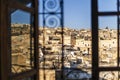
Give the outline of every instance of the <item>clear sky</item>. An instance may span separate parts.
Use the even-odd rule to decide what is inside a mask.
[[[64,12],[65,26],[79,29],[80,28],[90,28],[91,18],[90,2],[90,0],[64,0],[64,5],[65,3],[64,8]]]
[[[100,17],[99,18],[99,24],[100,28],[104,28],[108,26],[109,28],[116,29],[117,27],[117,16],[105,16],[107,17],[103,16],[105,17],[102,16]],[[99,11],[108,11],[106,12],[111,11],[117,11],[117,0],[98,0],[99,5],[98,3],[99,7],[98,5],[99,8]]]
[[[64,0],[65,7],[64,5],[65,12],[64,10],[65,16],[64,16],[65,18],[65,26],[69,26],[70,27],[79,29],[80,28],[91,28],[91,0]],[[98,3],[99,11],[117,11],[117,0],[98,0],[99,4]],[[107,26],[110,28],[116,28],[117,22],[117,17],[115,16],[110,17],[112,16],[106,16],[108,17],[99,17],[99,28],[105,28]]]
[[[76,28],[74,29],[79,29],[83,28],[87,29],[91,28],[91,5],[90,1],[92,0],[64,0],[64,25],[67,27]],[[117,11],[117,0],[99,0],[99,11]],[[111,17],[99,17],[99,24],[100,28],[105,28],[107,26],[110,28],[116,28],[117,22],[117,17],[115,16]],[[12,18],[11,19],[12,23],[29,23],[29,16],[31,16],[27,13],[19,12],[21,11],[16,11],[16,12],[12,14]]]

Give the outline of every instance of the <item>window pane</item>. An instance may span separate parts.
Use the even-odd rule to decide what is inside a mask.
[[[61,15],[60,13],[56,14],[56,12],[58,12],[57,9],[60,8],[60,0],[41,0],[39,1],[41,5],[40,4],[40,10],[41,8],[40,12],[41,14],[39,16],[39,22],[40,20],[39,24],[40,28],[39,26],[39,43],[40,57],[39,55],[40,59],[40,68],[43,69],[43,68],[48,69],[57,69],[61,68],[61,63],[62,65],[61,61],[62,47],[61,49],[62,43],[62,34],[61,23],[60,18],[61,20]],[[50,12],[54,12],[55,14],[55,15],[50,14]],[[41,7],[43,6],[45,7],[44,11]],[[42,13],[44,12],[48,13],[46,14]]]
[[[61,68],[62,62],[61,63],[62,47],[61,49],[62,43],[62,34],[61,36],[62,31],[60,30],[62,30],[60,24],[60,20],[61,16],[59,15],[46,15],[42,14],[40,15],[39,16],[40,23],[39,32],[39,53],[40,51],[39,55],[40,59],[39,57],[40,65],[40,72],[39,70],[40,74],[40,80],[47,80],[45,79],[52,80],[56,80],[56,70]]]
[[[98,10],[101,12],[103,12],[106,11],[104,12],[109,11],[117,11],[117,0],[98,0]]]
[[[75,0],[69,0],[69,4],[67,0],[64,0],[64,10],[65,8],[64,15],[64,23],[61,22],[62,18],[61,13],[58,13],[62,10],[59,8],[55,8],[60,5],[59,4],[55,4],[54,6],[54,1],[57,2],[62,0],[40,0],[41,3],[40,7],[39,24],[40,22],[39,27],[40,25],[39,31],[40,29],[39,33],[40,59],[40,76],[43,76],[40,78],[44,80],[48,79],[51,80],[55,80],[53,78],[51,79],[49,75],[53,74],[52,77],[54,76],[58,79],[60,79],[61,78],[62,67],[64,70],[65,75],[63,73],[62,75],[64,75],[66,80],[68,79],[75,79],[73,80],[80,79],[90,79],[91,77],[92,72],[91,71],[92,62],[91,39],[91,23],[90,19],[91,20],[90,4],[90,0],[79,0],[73,1]],[[44,7],[46,9],[41,9],[43,4],[45,4]],[[62,33],[62,24],[65,25]],[[45,1],[45,3],[42,3],[41,1]],[[55,14],[51,14],[52,11]],[[71,75],[73,75],[73,77],[71,78]],[[64,48],[64,51],[61,50]],[[63,52],[64,55],[62,55],[62,52]],[[83,77],[80,75],[84,75]],[[42,13],[45,12],[46,14]],[[70,5],[75,5],[73,6]],[[62,36],[63,33],[63,38]],[[63,43],[62,41],[63,39]],[[63,58],[63,62],[62,60]],[[62,66],[63,64],[63,68]]]
[[[104,72],[100,72],[99,79],[100,80],[119,80],[118,73],[120,72],[116,71],[102,71]]]
[[[64,39],[63,37],[64,43],[64,55],[65,59],[64,62],[65,72],[66,80],[89,80],[91,77],[92,71],[91,73],[92,65],[92,57],[91,42],[92,38],[91,37],[91,10],[90,8],[91,4],[91,0],[69,0],[69,2],[68,4],[68,0],[64,0],[65,3],[64,8],[64,15],[65,20],[64,25],[65,25],[64,32]],[[72,5],[74,6],[71,6]]]
[[[57,16],[53,16],[51,15],[47,16],[48,17],[43,19],[42,17],[43,15],[40,15],[39,18],[41,22],[40,25],[39,30],[40,34],[39,32],[39,38],[40,54],[40,59],[41,65],[40,63],[40,68],[59,68],[62,66],[58,65],[59,63],[58,61],[62,60],[60,59],[61,57],[61,51],[62,53],[61,48],[62,44],[61,40],[62,42],[62,38],[61,31],[62,33],[61,29],[62,30],[60,26],[60,18]],[[44,25],[43,20],[45,20],[45,24]],[[46,16],[45,14],[44,16],[46,17]],[[43,60],[44,58],[45,60],[45,61]]]
[[[40,75],[39,73],[40,77],[40,79],[38,80],[58,80],[60,79],[56,78],[56,72],[53,68],[53,70],[48,69],[50,70],[45,69],[44,71],[44,69],[40,69],[39,71]],[[60,77],[60,72],[59,75]]]
[[[59,12],[61,11],[60,3],[60,0],[39,0],[39,5],[40,3],[39,7],[39,11],[40,13],[47,12],[54,12],[52,13],[56,12],[54,13]],[[44,4],[44,5],[43,6],[43,4]],[[44,9],[43,10],[43,8],[44,8]]]
[[[112,66],[117,66],[117,53],[118,55],[117,48],[117,17],[115,16],[108,17],[110,16],[106,17],[99,17],[99,66],[105,66],[103,67],[107,66],[111,67]]]
[[[32,20],[31,14],[20,10],[17,10],[11,13],[11,47],[12,63],[12,72],[15,73],[23,72],[24,71],[29,70],[34,67],[34,47],[33,43],[34,45],[33,31],[33,27],[31,23],[31,18]]]

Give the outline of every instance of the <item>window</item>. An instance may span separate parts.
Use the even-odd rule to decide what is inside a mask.
[[[51,79],[63,79],[67,80],[76,79],[80,79],[80,77],[81,73],[88,76],[83,78],[84,79],[91,79],[95,80],[106,79],[108,80],[113,79],[118,79],[119,77],[119,25],[119,0],[110,0],[112,1],[106,0],[105,1],[99,0],[86,0],[79,0],[73,1],[70,5],[71,0],[67,1],[68,0],[41,0],[39,1],[40,7],[39,16],[40,24],[39,22],[40,29],[39,27],[40,32],[39,35],[40,57],[40,75],[42,75],[41,79],[42,79],[46,80],[50,75],[49,71],[50,72],[55,76]],[[77,13],[78,13],[83,16],[78,16]],[[65,26],[68,22],[69,26]],[[81,7],[76,4],[81,4]],[[77,23],[79,23],[84,26],[81,26]],[[56,76],[61,75],[60,78]],[[70,9],[66,9],[66,5],[68,8]],[[89,14],[87,15],[85,17],[85,14]],[[75,23],[73,27],[73,25],[74,21]],[[73,15],[77,15],[77,17],[75,16]],[[89,24],[88,26],[85,24]],[[85,8],[88,7],[87,9]]]
[[[52,80],[56,80],[56,79],[61,80],[65,80],[74,79],[72,80],[79,79],[91,79],[92,59],[91,40],[91,31],[90,22],[91,24],[90,18],[91,20],[90,13],[90,0],[80,0],[72,1],[74,0],[69,0],[69,4],[67,0],[39,0],[39,5],[40,3],[39,9],[40,7],[39,14],[39,32],[40,30],[39,36],[40,62],[40,76],[43,76],[39,79],[47,80],[46,79]],[[86,76],[81,76],[79,75],[84,75]],[[85,9],[82,8],[85,7]],[[73,5],[75,6],[70,6]],[[84,6],[87,5],[86,7]]]
[[[26,12],[19,10],[16,11],[11,14],[11,47],[12,63],[12,72],[14,73],[18,73],[23,72],[27,70],[29,70],[33,68],[34,68],[34,39],[33,34],[34,30],[30,20],[31,20],[31,16],[32,18],[34,17],[30,14]]]
[[[119,0],[111,0],[111,2],[108,1],[110,0],[101,1],[103,0],[95,0],[97,1],[92,1],[92,28],[93,28],[92,32],[93,38],[92,36],[93,41],[92,46],[93,46],[92,51],[93,49],[93,65],[92,78],[96,80],[101,79],[112,80],[110,79],[118,80],[119,78]],[[94,76],[95,75],[97,76]]]
[[[3,80],[35,80],[39,79],[38,76],[38,40],[37,36],[38,32],[38,22],[37,18],[38,14],[37,9],[38,7],[37,0],[4,0],[0,0],[0,6],[1,4],[0,11],[1,11],[0,18],[0,26],[2,26],[0,30],[1,33],[0,40],[1,38],[0,43],[2,47],[0,47],[0,57],[1,55],[0,62],[1,66],[0,79]]]
[[[119,27],[120,29],[119,21],[120,23],[120,11],[119,13],[120,0],[68,0],[52,0],[0,0],[0,58],[0,80],[48,80],[87,80],[119,80],[120,76],[120,56],[120,51],[119,53],[120,47],[119,39],[120,32]],[[39,23],[37,22],[39,18]]]

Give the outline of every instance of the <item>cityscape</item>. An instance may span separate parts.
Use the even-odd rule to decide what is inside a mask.
[[[92,74],[91,70],[92,68],[92,44],[92,40],[91,29],[83,29],[77,30],[79,29],[74,29],[66,27],[63,28],[63,32],[61,28],[62,27],[49,28],[51,27],[39,27],[39,64],[40,80],[59,80],[61,69],[63,68],[64,70],[64,75],[66,79],[67,80],[74,80],[78,79],[83,80],[91,80]],[[12,54],[12,72],[14,73],[18,73],[24,71],[24,70],[33,68],[34,61],[32,61],[33,55],[34,47],[32,44],[34,43],[34,39],[33,41],[31,30],[34,32],[34,31],[30,26],[29,24],[19,24],[18,23],[10,25],[12,26],[11,33],[12,37],[11,44],[12,44],[11,48]],[[117,58],[118,51],[117,48],[117,43],[118,39],[117,34],[117,30],[115,29],[110,29],[108,26],[103,29],[99,29],[99,67],[114,67],[118,65]],[[107,72],[100,72],[100,80],[117,80],[119,77],[118,78],[119,72],[117,71],[111,71]],[[29,48],[32,47],[32,49]],[[63,57],[63,61],[62,59]]]
[[[120,80],[120,0],[0,0],[0,40],[0,65],[1,63],[0,70],[0,80]]]

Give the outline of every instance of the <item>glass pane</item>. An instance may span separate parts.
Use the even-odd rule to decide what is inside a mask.
[[[40,69],[39,71],[40,75],[39,73],[40,77],[40,79],[38,80],[58,80],[60,79],[56,78],[56,71],[54,70],[49,70],[45,69],[47,70]],[[59,74],[59,76],[60,76],[60,75]]]
[[[33,26],[31,24],[31,20],[32,18],[30,13],[25,12],[21,10],[17,10],[11,13],[11,47],[12,63],[12,72],[15,73],[19,73],[24,71],[29,70],[34,67],[34,45],[33,30]]]
[[[40,15],[39,20],[40,18],[41,24],[40,23],[39,33],[40,31],[39,35],[39,39],[40,55],[40,60],[41,64],[40,67],[43,68],[43,67],[46,68],[60,68],[58,61],[60,60],[61,56],[61,44],[62,46],[61,40],[61,36],[62,38],[61,33],[61,27],[59,27],[60,25],[60,21],[58,17],[56,16],[49,15],[47,18],[43,19],[42,16],[44,15]],[[41,22],[43,21],[44,20],[45,20],[45,24]],[[43,61],[43,57],[45,60],[46,61]]]
[[[99,79],[100,80],[119,80],[118,73],[117,71],[102,71],[104,72],[100,72]]]
[[[15,0],[26,6],[27,7],[32,7],[32,0]]]
[[[64,23],[61,22],[62,17],[60,13],[57,13],[60,11],[58,7],[58,9],[55,7],[54,9],[54,2],[60,1],[62,0],[42,0],[45,1],[45,7],[44,12],[43,9],[42,8],[39,12],[42,14],[39,15],[39,27],[40,25],[39,32],[39,41],[40,57],[40,73],[41,79],[46,80],[54,80],[54,78],[55,75],[56,79],[61,80],[61,74],[60,74],[62,71],[62,65],[64,65],[64,71],[66,80],[69,79],[71,79],[71,75],[73,75],[72,79],[76,80],[77,79],[90,79],[91,77],[92,71],[91,73],[91,68],[92,60],[91,62],[92,57],[91,44],[91,30],[90,25],[91,21],[90,0],[79,0],[73,1],[75,0],[69,0],[69,4],[67,0],[64,0],[64,7],[65,11],[64,12],[65,17],[64,15],[65,20]],[[63,50],[64,55],[62,57],[62,47],[64,47],[64,52]],[[61,24],[64,24],[63,33],[62,30],[62,26]],[[50,12],[52,12],[56,14],[53,14],[49,13]],[[43,3],[40,1],[41,2],[40,8]],[[64,37],[63,39],[62,37],[62,32]],[[42,13],[43,12],[48,13],[47,14]],[[64,42],[63,44],[62,42],[62,38]],[[78,69],[79,70],[74,70],[74,69]],[[74,5],[74,7],[72,6],[70,5]],[[60,60],[63,59],[64,61]],[[52,79],[50,77],[51,75]],[[84,10],[83,8],[84,6]],[[77,78],[76,76],[77,74]]]
[[[48,12],[54,12],[54,13],[58,12],[57,9],[58,8],[60,7],[60,0],[41,0],[38,2],[42,5],[39,6],[41,10],[39,12],[43,14],[40,14],[39,17],[39,27],[40,25],[39,30],[39,45],[40,57],[39,55],[40,59],[40,68],[51,69],[57,69],[61,68],[61,56],[62,50],[61,52],[62,47],[61,49],[62,43],[61,44],[62,38],[61,32],[62,33],[60,18],[61,20],[61,14],[57,13],[59,14],[52,15]],[[44,6],[45,7],[44,11],[43,11],[42,7]],[[45,12],[47,13],[47,14],[42,13]]]
[[[62,51],[62,33],[61,18],[61,14],[57,12],[60,12],[60,0],[39,0],[39,5],[40,3],[39,9],[39,13],[42,13],[39,16],[39,27],[40,25],[39,30],[39,50],[40,54],[39,52],[40,69],[40,77],[41,75],[40,79],[43,80],[56,80],[56,70],[60,69],[61,71],[62,61],[61,63]],[[52,14],[49,12],[52,12],[56,14]],[[44,5],[44,10],[43,8]],[[48,14],[43,14],[46,13]]]
[[[112,17],[109,16],[107,17],[99,17],[99,66],[105,66],[103,67],[107,66],[111,67],[112,66],[117,66],[117,53],[118,55],[117,48],[117,17],[115,16],[110,16]]]
[[[39,0],[39,5],[40,3],[39,10],[40,13],[47,12],[55,12],[53,13],[60,12],[61,11],[60,2],[62,0]],[[43,10],[43,8],[44,8],[44,9]]]
[[[106,11],[104,12],[109,11],[117,11],[117,0],[98,0],[98,10],[101,12],[103,12]]]
[[[39,12],[42,13],[43,13],[43,0],[39,0],[39,5],[38,9],[39,7]]]
[[[64,78],[67,80],[89,80],[91,77],[92,71],[91,73],[92,63],[92,59],[91,42],[92,38],[91,37],[91,10],[90,8],[91,4],[91,0],[69,0],[69,2],[68,4],[68,0],[64,0],[64,16],[65,19],[64,24],[65,25],[64,32],[64,39],[63,37],[64,43],[64,68],[65,66],[64,72],[66,77]],[[73,5],[75,6],[70,6]]]

